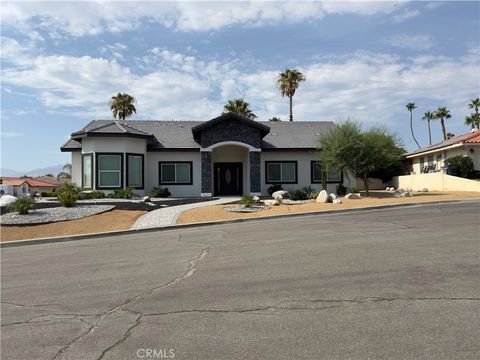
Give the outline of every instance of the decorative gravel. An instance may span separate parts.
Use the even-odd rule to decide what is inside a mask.
[[[268,209],[269,207],[265,205],[253,205],[255,206],[245,207],[225,207],[224,210],[229,212],[242,213],[250,213],[257,212],[259,211]]]
[[[283,199],[282,202],[282,204],[287,205],[299,205],[307,203],[313,202],[317,201],[315,199],[301,200],[297,200]]]
[[[20,215],[17,213],[10,213],[0,216],[0,223],[3,225],[20,225],[39,224],[80,219],[86,217],[102,213],[111,210],[116,207],[113,205],[90,205],[88,206],[78,205],[71,208],[57,207],[32,210],[26,215]]]

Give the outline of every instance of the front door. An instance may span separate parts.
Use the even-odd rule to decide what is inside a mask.
[[[215,163],[214,166],[214,195],[241,195],[243,190],[242,163]]]

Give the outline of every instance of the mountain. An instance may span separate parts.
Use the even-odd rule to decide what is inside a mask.
[[[63,165],[64,164],[60,164],[58,165],[57,165],[41,168],[36,169],[28,171],[20,171],[12,169],[8,169],[4,168],[0,169],[0,175],[2,176],[6,176],[19,177],[24,175],[33,176],[39,176],[49,174],[51,174],[55,176],[62,171]]]

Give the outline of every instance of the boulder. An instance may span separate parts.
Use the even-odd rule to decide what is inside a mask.
[[[2,195],[0,198],[0,206],[7,206],[13,204],[18,198],[14,196],[8,195]]]
[[[347,199],[361,199],[361,197],[360,193],[349,193],[344,197]]]
[[[335,193],[331,193],[329,196],[330,200],[332,201],[336,199],[337,199],[337,195]]]
[[[398,190],[394,192],[393,195],[395,197],[403,198],[404,197],[412,197],[411,193],[408,191],[398,191]]]
[[[329,195],[326,190],[321,190],[316,199],[316,202],[319,203],[328,203],[330,199]]]
[[[272,193],[272,197],[275,199],[278,195],[282,196],[282,200],[284,196],[285,197],[286,194],[288,194],[288,191],[283,190],[279,190]]]
[[[419,188],[418,192],[428,192],[428,188],[425,187],[420,189]]]
[[[263,203],[268,206],[275,206],[279,205],[279,202],[276,200],[263,200]]]
[[[283,196],[280,194],[278,194],[274,196],[274,198],[277,202],[281,203],[283,200]]]
[[[333,204],[342,204],[342,201],[341,200],[336,198],[337,199],[333,199]]]
[[[260,199],[258,196],[253,196],[253,200],[257,203],[261,200]]]
[[[143,199],[143,202],[148,203],[146,202],[150,202],[150,200],[151,200],[149,196],[145,196],[141,199]]]

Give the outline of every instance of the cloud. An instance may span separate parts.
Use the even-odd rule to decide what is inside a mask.
[[[420,11],[418,10],[407,10],[407,9],[402,12],[394,16],[393,15],[393,20],[395,23],[399,23],[404,21],[418,16],[419,14],[420,16]]]
[[[391,46],[403,48],[408,50],[417,51],[423,51],[428,50],[432,48],[434,44],[432,37],[425,35],[398,35],[400,36],[395,36],[383,41],[387,44]]]
[[[39,30],[56,39],[66,34],[77,37],[82,36],[94,36],[104,32],[116,33],[133,30],[145,23],[156,23],[180,31],[211,31],[234,25],[253,26],[264,26],[274,24],[297,23],[305,21],[319,19],[329,14],[345,14],[370,15],[381,13],[390,13],[405,5],[405,1],[329,1],[325,2],[307,1],[301,2],[293,1],[263,2],[259,1],[241,2],[134,2],[62,2],[61,6],[56,2],[11,2],[7,1],[2,3],[1,13],[2,25],[20,29],[31,37],[40,38]]]
[[[25,135],[23,133],[13,132],[8,132],[0,131],[0,136],[5,137],[17,137]]]

